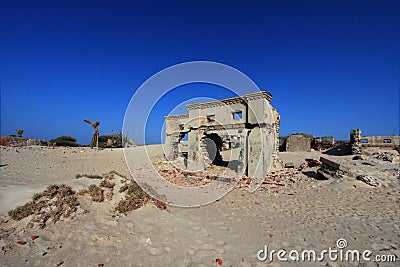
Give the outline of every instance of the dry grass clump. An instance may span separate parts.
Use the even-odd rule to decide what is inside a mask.
[[[140,187],[135,181],[131,181],[130,183],[127,183],[122,186],[121,187],[119,191],[121,193],[125,192],[128,196],[135,194],[137,194],[143,191]]]
[[[92,184],[88,187],[88,192],[91,197],[92,197],[92,201],[99,202],[105,201],[104,200],[104,190],[99,187],[99,186]]]
[[[28,225],[31,227],[37,225],[41,228],[45,227],[48,221],[55,223],[61,219],[61,217],[68,218],[76,211],[79,204],[74,192],[70,186],[64,185],[50,185],[44,192],[34,195],[31,201],[22,206],[8,212],[8,215],[14,220],[18,221],[33,214],[33,217]]]
[[[22,206],[20,206],[13,210],[10,210],[8,213],[9,217],[13,219],[14,220],[18,221],[35,213],[34,212],[35,205],[33,201],[31,201]]]
[[[78,179],[83,177],[86,178],[97,179],[101,179],[104,178],[100,175],[83,174],[77,174],[75,178]]]
[[[110,191],[105,194],[105,198],[110,201],[111,201],[114,194],[113,191]]]
[[[116,184],[106,179],[102,180],[100,183],[100,187],[111,188],[109,189],[114,188],[115,185]]]
[[[114,170],[113,169],[110,173],[111,175],[115,175],[114,174],[119,176],[127,180],[128,178],[125,176],[121,174]]]
[[[84,189],[77,192],[77,195],[83,196],[87,194],[89,194],[92,200],[93,201],[98,202],[102,202],[105,200],[103,199],[111,200],[114,194],[113,191],[115,185],[116,184],[110,180],[116,179],[112,173],[108,173],[110,174],[104,174],[104,179],[100,181],[99,186],[98,186],[94,184],[89,185],[88,189]],[[103,178],[102,176],[97,175],[93,175],[93,176],[89,178]],[[75,177],[87,177],[87,175],[78,175]]]
[[[127,196],[126,198],[122,200],[116,205],[115,210],[121,213],[125,213],[130,211],[135,210],[141,207],[150,201],[158,208],[164,210],[167,208],[165,203],[162,202],[155,199],[142,190],[140,186],[136,182],[132,181],[128,184],[124,184],[121,188],[119,192],[121,193],[125,192]]]

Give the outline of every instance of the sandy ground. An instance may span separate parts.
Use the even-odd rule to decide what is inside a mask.
[[[157,209],[152,203],[125,215],[116,214],[113,209],[117,200],[107,201],[101,203],[93,202],[88,197],[79,197],[80,211],[72,218],[64,219],[43,229],[30,229],[26,227],[27,219],[16,222],[6,216],[7,211],[30,200],[34,193],[43,191],[50,184],[65,183],[77,190],[97,181],[87,178],[75,179],[76,174],[103,174],[114,170],[123,175],[129,177],[122,149],[94,150],[86,148],[62,148],[30,147],[26,148],[1,148],[0,203],[1,222],[0,227],[0,266],[219,266],[215,259],[222,258],[222,266],[398,266],[400,254],[399,243],[400,214],[399,209],[399,165],[369,156],[362,160],[353,161],[351,156],[336,156],[324,155],[319,152],[280,153],[280,158],[285,162],[293,162],[296,168],[307,158],[318,159],[322,156],[350,167],[352,173],[373,175],[383,186],[377,188],[369,186],[350,177],[340,180],[319,180],[314,178],[315,168],[306,169],[294,175],[292,183],[275,186],[264,185],[254,193],[249,193],[246,188],[237,188],[218,201],[200,208],[186,208],[168,207],[168,211]],[[330,260],[326,254],[322,261],[312,262],[293,261],[281,262],[275,254],[273,262],[259,260],[256,254],[267,245],[269,250],[314,250],[318,253],[325,249],[337,249],[337,240],[341,238],[347,240],[347,247],[341,250],[372,251],[371,260],[377,255],[395,255],[398,262],[350,261]],[[149,148],[154,154],[161,153],[159,146]],[[18,245],[17,241],[26,241],[26,245]],[[31,240],[33,234],[40,238]]]

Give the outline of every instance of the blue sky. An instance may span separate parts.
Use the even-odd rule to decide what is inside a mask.
[[[333,135],[337,139],[348,139],[350,128],[361,128],[366,135],[388,135],[399,134],[400,42],[400,1],[392,1],[226,1],[0,1],[0,75],[1,97],[1,135],[13,134],[15,129],[23,128],[26,136],[48,139],[63,135],[75,136],[80,143],[90,143],[92,130],[82,119],[101,120],[100,133],[105,134],[121,130],[126,108],[135,91],[143,82],[162,69],[183,62],[201,60],[220,62],[231,66],[245,73],[262,89],[268,90],[274,97],[272,103],[281,114],[281,136],[304,131],[318,136]],[[201,96],[219,99],[232,96],[228,92],[203,85],[186,85],[187,89],[172,98],[179,101]],[[163,101],[151,117],[149,143],[159,143],[163,117],[174,108],[173,101]]]

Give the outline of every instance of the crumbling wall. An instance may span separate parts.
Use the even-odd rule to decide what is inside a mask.
[[[311,134],[295,134],[288,136],[285,143],[286,145],[285,150],[290,152],[303,151],[311,151],[311,145],[314,138],[315,137]]]
[[[318,151],[325,150],[331,148],[335,145],[334,137],[332,136],[325,136],[321,137],[317,137],[313,139],[312,145],[313,149],[317,150]]]
[[[361,144],[362,133],[360,129],[352,129],[350,133],[350,139],[351,151],[352,155],[362,155],[362,142]]]
[[[1,139],[1,145],[6,146],[19,147],[37,145],[45,145],[48,143],[45,141],[43,141],[37,138],[29,138],[13,136],[2,136]]]
[[[361,142],[362,147],[385,147],[392,148],[399,147],[400,145],[400,136],[362,136],[361,141]]]
[[[182,135],[184,128],[183,128],[189,116],[187,114],[183,114],[181,115],[175,115],[167,116],[165,117],[166,121],[166,137],[165,144],[166,144],[164,152],[166,157],[170,160],[174,160],[178,158],[179,156],[179,148],[178,146],[180,141],[183,136]]]

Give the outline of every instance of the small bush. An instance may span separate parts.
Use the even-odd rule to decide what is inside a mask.
[[[17,207],[16,209],[12,210],[9,211],[8,214],[12,219],[18,221],[35,213],[35,205],[33,201],[31,201],[22,206]]]
[[[37,225],[42,228],[44,228],[49,219],[55,223],[60,220],[62,216],[66,218],[70,217],[77,209],[79,203],[72,188],[66,185],[50,185],[46,190],[41,193],[34,194],[31,201],[22,206],[8,212],[8,215],[14,220],[20,220],[31,215],[34,215],[29,224],[31,226]]]
[[[132,181],[128,184],[123,185],[120,189],[120,193],[126,192],[127,197],[116,204],[115,210],[119,212],[124,213],[137,209],[141,207],[150,201],[158,208],[164,210],[167,208],[165,203],[157,200],[150,196],[140,188],[136,182]]]
[[[119,191],[121,193],[125,192],[128,195],[137,194],[141,192],[142,190],[138,184],[136,182],[132,181],[128,184],[122,185]]]
[[[149,199],[148,195],[144,192],[142,191],[135,195],[130,195],[126,197],[126,198],[122,200],[116,205],[115,210],[121,213],[125,213],[130,211],[135,210],[141,207],[147,203]]]
[[[92,198],[92,201],[99,202],[103,202],[104,200],[104,190],[97,186],[98,185],[91,184],[88,189],[89,194]]]
[[[57,146],[63,146],[74,147],[78,147],[82,145],[76,143],[76,139],[74,137],[68,136],[61,136],[51,140],[48,142]]]
[[[110,173],[110,174],[114,174],[119,176],[125,179],[129,179],[127,177],[121,174],[114,170],[113,169]]]
[[[99,136],[99,147],[102,148],[122,148],[122,134],[114,134],[112,135],[105,135]]]
[[[74,177],[77,179],[84,177],[85,178],[97,179],[101,179],[104,178],[100,175],[83,174],[78,174]]]
[[[113,188],[115,185],[115,183],[113,183],[105,179],[100,182],[100,187],[111,188]]]

